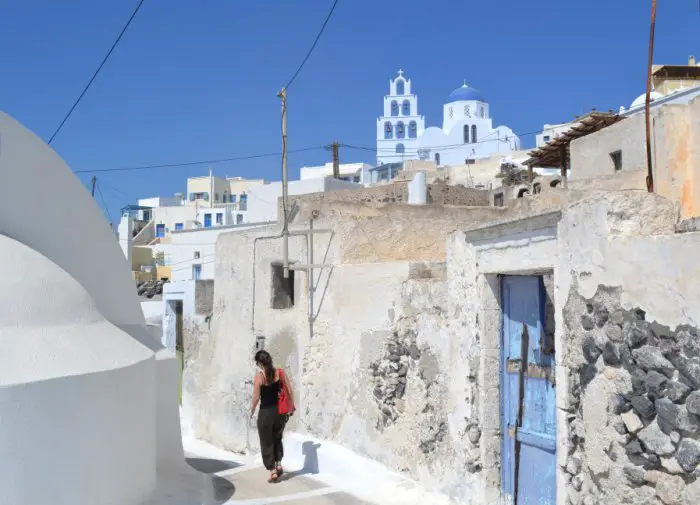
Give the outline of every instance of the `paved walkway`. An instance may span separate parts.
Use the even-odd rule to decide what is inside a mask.
[[[329,485],[319,478],[299,468],[285,467],[285,473],[277,483],[268,483],[269,472],[264,468],[258,458],[253,458],[231,454],[199,441],[185,443],[186,460],[189,466],[184,465],[159,479],[158,492],[147,505],[264,505],[273,504],[296,505],[376,505]]]

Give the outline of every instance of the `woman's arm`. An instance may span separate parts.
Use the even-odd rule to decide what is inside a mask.
[[[283,383],[287,394],[292,403],[295,404],[294,399],[293,388],[292,390],[291,382],[288,375],[285,372]]]
[[[255,411],[260,399],[260,393],[261,379],[260,374],[256,374],[254,381],[253,390],[254,388],[250,417],[253,418]]]

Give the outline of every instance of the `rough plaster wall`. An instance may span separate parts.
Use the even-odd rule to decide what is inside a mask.
[[[687,407],[666,405],[666,392],[671,381],[686,384],[700,365],[696,354],[676,351],[682,324],[696,328],[700,317],[700,296],[693,281],[700,274],[693,253],[700,244],[700,234],[672,235],[676,211],[670,202],[655,195],[627,193],[578,202],[564,212],[558,235],[560,254],[557,267],[558,277],[555,304],[565,309],[557,312],[557,344],[562,361],[558,368],[558,460],[569,503],[586,505],[599,503],[696,504],[700,498],[700,485],[690,472],[678,473],[670,455],[679,463],[693,457],[697,435],[692,423],[699,422]],[[657,413],[675,423],[686,422],[685,430],[676,430],[653,417]],[[663,396],[650,392],[649,388],[664,390]],[[660,331],[662,324],[674,329]],[[646,417],[639,414],[644,408]],[[681,441],[685,448],[681,455]]]
[[[570,172],[568,176],[569,180],[586,179],[615,173],[614,166],[610,153],[618,150],[622,150],[622,171],[646,170],[645,123],[644,114],[637,114],[592,134],[582,137],[571,142],[570,147]],[[658,115],[658,109],[651,113],[655,119]]]
[[[183,399],[195,435],[237,452],[258,447],[257,434],[247,420],[250,407],[255,336],[262,336],[277,365],[285,367],[295,386],[298,410],[287,428],[335,442],[419,479],[424,485],[445,491],[461,503],[477,503],[482,491],[480,475],[483,446],[494,453],[495,429],[488,433],[489,442],[483,445],[476,397],[478,361],[489,357],[473,349],[463,327],[448,328],[447,311],[462,311],[456,305],[448,307],[448,277],[444,262],[386,261],[379,263],[342,263],[343,251],[354,238],[343,236],[343,226],[336,226],[333,238],[317,234],[314,247],[316,257],[337,265],[318,276],[314,307],[313,336],[309,332],[305,291],[306,275],[297,271],[295,307],[284,310],[270,309],[270,262],[281,259],[281,239],[259,239],[255,246],[255,266],[252,270],[254,233],[219,238],[213,320],[210,334],[201,329],[185,338],[186,358]],[[294,262],[306,259],[305,238],[290,239],[290,256]],[[253,273],[256,278],[254,317],[253,312]],[[497,473],[491,464],[491,480],[498,480]],[[465,405],[465,395],[474,399]],[[466,310],[463,317],[475,317]]]
[[[468,207],[389,205],[379,207],[368,205],[337,203],[317,205],[310,204],[302,206],[297,222],[304,223],[311,211],[318,211],[326,226],[331,226],[338,241],[342,245],[338,260],[345,264],[352,263],[395,261],[430,261],[445,262],[445,238],[448,233],[457,229],[472,226],[476,223],[500,218],[504,213],[504,209],[489,207]]]
[[[655,164],[654,168],[655,190],[659,194],[679,203],[682,220],[697,216],[700,211],[700,164],[700,98],[696,98],[688,104],[663,107],[655,124],[654,138],[655,146]]]
[[[212,313],[213,309],[214,285],[214,280],[209,280],[195,281],[195,314],[202,316],[206,316]]]

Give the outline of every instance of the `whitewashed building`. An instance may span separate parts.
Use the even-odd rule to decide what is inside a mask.
[[[506,153],[520,149],[520,140],[512,130],[505,126],[494,127],[489,104],[483,94],[465,83],[450,93],[443,106],[443,120],[442,127],[425,127],[425,118],[419,114],[417,95],[412,91],[412,83],[400,70],[395,78],[390,81],[389,94],[384,97],[384,108],[383,115],[377,119],[377,165],[400,162],[411,159],[434,160],[438,166],[464,164],[471,160],[489,157],[495,153]]]
[[[348,182],[352,182],[367,185],[369,181],[369,172],[372,167],[366,163],[359,162],[357,163],[345,163],[339,164],[339,179]],[[329,162],[319,166],[302,167],[300,170],[300,179],[304,180],[324,178],[333,175],[333,163]]]

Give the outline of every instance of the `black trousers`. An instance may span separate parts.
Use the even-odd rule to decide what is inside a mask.
[[[260,441],[261,453],[264,465],[267,470],[271,470],[275,469],[275,463],[282,461],[284,453],[282,439],[284,429],[288,419],[288,415],[280,415],[278,411],[278,406],[270,407],[260,408],[258,413],[257,424],[258,432]]]

